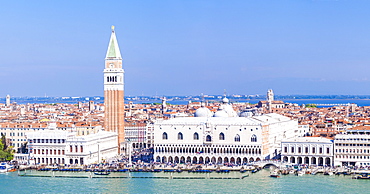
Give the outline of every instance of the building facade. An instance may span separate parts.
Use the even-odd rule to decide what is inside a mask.
[[[334,148],[333,140],[321,137],[299,137],[283,140],[281,144],[281,160],[285,162],[289,162],[295,164],[302,164],[324,166],[322,165],[333,166],[334,162],[333,159],[334,153],[333,146]]]
[[[212,113],[204,107],[199,108],[195,114],[197,117],[191,117],[175,118],[167,120],[157,120],[154,124],[154,159],[156,162],[187,163],[229,163],[240,164],[267,159],[277,159],[279,156],[281,139],[289,137],[295,137],[294,131],[297,130],[297,122],[281,115],[273,114],[251,117],[238,117],[228,105],[228,101],[224,99],[222,105],[216,113]]]
[[[117,154],[118,150],[117,141],[117,134],[113,132],[100,131],[94,134],[79,136],[74,132],[47,129],[43,131],[27,133],[29,156],[30,164],[43,164],[48,165],[57,164],[82,165],[101,162],[106,159],[113,157]]]
[[[353,130],[348,130],[343,134],[337,134],[334,139],[335,145],[335,152],[334,165],[343,166],[370,166],[370,127],[367,126],[357,127],[357,128]]]

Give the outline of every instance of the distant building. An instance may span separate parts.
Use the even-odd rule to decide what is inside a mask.
[[[273,108],[285,108],[285,103],[282,101],[275,101],[274,98],[274,94],[272,89],[269,89],[267,93],[266,101],[259,101],[257,107],[261,108],[265,108],[271,113]]]
[[[10,106],[11,102],[10,99],[10,95],[7,95],[6,97],[6,101],[5,105],[8,106]]]
[[[89,101],[89,111],[94,111],[95,109],[94,101]]]

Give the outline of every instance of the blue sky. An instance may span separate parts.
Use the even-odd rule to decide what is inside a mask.
[[[104,60],[110,35],[110,26],[115,24],[117,36],[124,62],[126,95],[177,95],[222,94],[225,88],[228,94],[265,94],[268,89],[272,88],[276,94],[370,94],[370,1],[330,0],[281,0],[262,1],[252,0],[230,1],[218,0],[118,1],[24,1],[2,1],[0,8],[0,49],[0,97],[8,94],[15,96],[103,96],[103,76]]]

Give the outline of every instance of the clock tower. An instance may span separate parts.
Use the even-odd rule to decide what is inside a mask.
[[[105,127],[104,125],[106,131],[116,132],[118,135],[118,145],[121,149],[121,143],[124,142],[125,133],[124,130],[124,71],[122,67],[122,59],[117,40],[114,28],[112,25],[112,31],[106,56],[105,60],[104,79],[104,94],[105,116]]]

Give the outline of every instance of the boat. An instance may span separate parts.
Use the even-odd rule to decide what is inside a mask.
[[[300,170],[300,171],[297,172],[297,176],[302,176],[306,173],[305,172]]]
[[[109,175],[111,173],[109,172],[94,172],[95,175]]]
[[[254,169],[250,172],[255,173],[259,171],[257,168],[256,168]]]
[[[0,164],[0,173],[13,172],[17,170],[13,167],[13,166],[3,162],[3,163]]]
[[[330,176],[334,174],[332,171],[326,171],[325,170],[324,175],[330,175]]]
[[[279,171],[278,170],[274,170],[274,171],[270,173],[270,177],[277,178],[281,177],[279,175]]]
[[[352,179],[370,179],[370,174],[368,173],[359,173],[361,174],[352,177]]]

